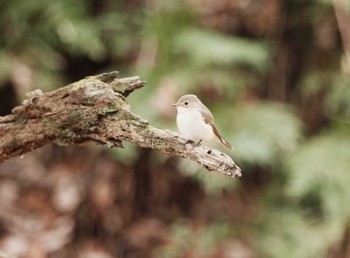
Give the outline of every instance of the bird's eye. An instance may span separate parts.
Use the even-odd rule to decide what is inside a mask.
[[[185,105],[188,105],[188,102],[184,102]]]

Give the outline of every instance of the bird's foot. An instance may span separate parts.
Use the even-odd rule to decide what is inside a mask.
[[[184,147],[186,148],[187,145],[190,144],[192,145],[191,150],[195,147],[199,146],[201,144],[202,140],[202,139],[197,142],[197,143],[191,140],[189,140],[186,142]]]

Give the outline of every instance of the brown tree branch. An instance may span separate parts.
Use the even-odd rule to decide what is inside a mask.
[[[185,143],[188,141],[178,134],[165,130],[154,128],[145,120],[131,112],[125,98],[136,89],[146,84],[137,77],[117,78],[118,72],[112,72],[86,78],[52,92],[44,93],[38,90],[28,93],[22,105],[13,109],[11,114],[0,118],[0,162],[14,156],[20,155],[52,142],[60,145],[83,144],[94,142],[107,145],[111,147],[122,147],[122,141],[132,142],[142,147],[155,149],[166,154],[180,156],[195,161],[210,171],[216,171],[232,177],[241,176],[240,168],[235,164],[229,156],[216,150],[203,146],[194,146]]]
[[[349,9],[345,0],[334,0],[332,1],[339,30],[341,38],[345,56],[347,71],[349,71],[350,67],[350,33],[349,29],[350,23],[350,16]]]

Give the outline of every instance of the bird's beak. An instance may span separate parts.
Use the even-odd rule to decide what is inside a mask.
[[[175,107],[179,104],[176,103],[174,104],[171,105]]]

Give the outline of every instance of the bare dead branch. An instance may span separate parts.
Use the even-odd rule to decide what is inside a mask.
[[[90,142],[105,144],[111,147],[122,147],[122,141],[127,141],[145,148],[152,148],[169,155],[174,155],[190,159],[198,163],[210,171],[216,171],[231,177],[241,176],[241,170],[228,155],[204,146],[194,146],[185,143],[188,141],[181,136],[168,130],[163,130],[152,127],[147,121],[131,112],[130,108],[124,99],[132,92],[146,84],[137,77],[117,78],[117,71],[89,77],[54,91],[46,93],[36,90],[27,94],[27,98],[23,102],[23,104],[13,109],[11,114],[0,118],[0,162],[14,156],[18,156],[52,142],[59,145],[86,144]]]

